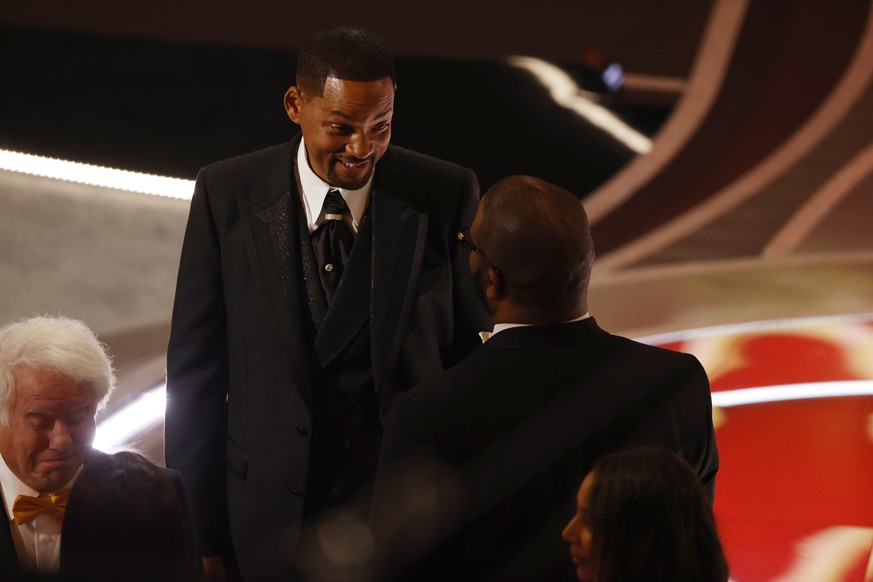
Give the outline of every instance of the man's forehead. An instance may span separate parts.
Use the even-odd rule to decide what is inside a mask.
[[[47,384],[75,383],[75,380],[69,375],[56,369],[48,368],[43,368],[25,365],[22,365],[15,368],[13,372],[16,380],[16,384],[38,385]]]
[[[388,77],[370,81],[357,81],[345,80],[331,77],[326,80],[320,97],[327,102],[345,102],[357,104],[364,104],[372,106],[378,104],[385,104],[389,106],[393,103],[394,93],[393,85]]]
[[[395,87],[393,79],[389,76],[375,78],[363,80],[345,79],[335,76],[330,75],[325,78],[321,88],[323,92],[329,88],[335,90],[341,87],[348,86],[354,86],[377,85],[389,88],[393,91]]]
[[[68,375],[58,371],[35,368],[25,366],[17,368],[14,373],[15,377],[15,394],[19,399],[26,400],[60,401],[65,400],[88,401],[91,396],[90,385],[86,382],[75,379]]]

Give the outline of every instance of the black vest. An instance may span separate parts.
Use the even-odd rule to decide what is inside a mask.
[[[375,395],[372,367],[370,329],[370,307],[372,236],[372,220],[368,213],[362,221],[332,307],[328,309],[318,274],[318,269],[301,205],[295,236],[302,271],[309,320],[312,324],[309,330],[312,404],[312,434],[305,500],[305,513],[313,514],[327,507],[346,502],[371,481],[375,473],[382,430]]]

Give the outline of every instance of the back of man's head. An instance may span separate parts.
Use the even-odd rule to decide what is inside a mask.
[[[366,82],[379,80],[388,77],[395,83],[395,73],[392,55],[383,40],[372,32],[352,27],[339,27],[316,32],[306,40],[298,56],[296,85],[302,90],[315,96],[322,96],[326,78],[336,78],[341,80]]]
[[[63,317],[35,317],[8,324],[0,329],[0,424],[8,425],[9,404],[14,386],[16,369],[24,367],[61,373],[77,382],[82,382],[90,385],[98,411],[108,398],[115,385],[115,377],[109,356],[93,332],[83,322]]]
[[[511,176],[496,183],[483,197],[480,222],[475,241],[484,251],[494,267],[500,270],[513,301],[520,306],[541,308],[579,298],[586,298],[594,255],[594,250],[587,216],[580,201],[569,191],[537,178],[526,176]]]

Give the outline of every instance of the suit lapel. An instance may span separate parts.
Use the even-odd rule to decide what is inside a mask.
[[[404,180],[403,168],[391,154],[391,148],[379,163],[372,200],[373,236],[371,314],[371,338],[374,381],[378,393],[381,388],[381,383],[393,366],[403,334],[403,324],[410,309],[413,294],[420,270],[428,224],[428,209],[417,209],[410,205],[410,199],[416,199],[415,185]]]
[[[2,523],[0,523],[0,574],[19,574],[21,567],[17,553],[11,528],[13,525],[6,510],[4,493],[0,485],[0,504],[4,504],[0,509],[0,519],[2,519]]]
[[[17,574],[21,568],[11,531],[11,523],[7,517],[6,511],[2,510],[0,513],[3,519],[4,523],[0,524],[0,573]]]
[[[294,202],[294,196],[299,196],[295,182],[292,178],[291,160],[299,140],[292,143],[282,170],[267,180],[260,190],[245,193],[238,201],[248,260],[255,279],[267,295],[274,318],[275,330],[282,338],[288,350],[293,368],[298,375],[298,381],[293,383],[299,387],[306,403],[310,404],[309,383],[305,379],[308,372],[307,358],[308,350],[303,332],[303,307],[306,301],[298,278],[301,271],[299,254],[295,252],[292,224],[297,220],[297,206]]]

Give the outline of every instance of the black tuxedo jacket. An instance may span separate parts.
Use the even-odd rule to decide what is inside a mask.
[[[57,576],[53,575],[22,572],[20,562],[15,547],[9,522],[5,510],[0,510],[0,514],[6,520],[5,525],[0,525],[0,580],[7,581],[20,580],[26,582],[33,582],[41,580],[58,580]],[[178,472],[166,468],[160,467],[161,472],[172,482],[182,503],[187,519],[191,521],[190,503],[186,488]],[[90,454],[89,458],[106,455],[101,451],[94,449]],[[62,546],[61,550],[63,553],[63,536],[71,534],[62,527]]]
[[[8,517],[5,510],[0,512],[5,522],[0,527],[0,579],[16,580],[16,576],[21,576],[21,566],[16,551]]]
[[[403,577],[398,573],[418,560],[420,569],[407,572],[408,579],[473,580],[576,580],[561,530],[575,512],[575,498],[582,479],[597,458],[621,448],[639,444],[664,445],[681,454],[697,471],[711,497],[714,493],[718,456],[712,422],[709,384],[704,371],[695,357],[641,344],[603,331],[592,318],[573,323],[513,328],[498,333],[465,360],[438,377],[397,397],[386,420],[371,520],[379,538],[385,578]]]
[[[168,352],[168,397],[166,420],[166,457],[168,465],[181,471],[190,491],[202,554],[230,556],[230,536],[242,575],[248,579],[281,579],[289,576],[299,535],[310,450],[313,348],[329,360],[353,341],[363,321],[369,320],[372,367],[377,400],[383,414],[395,395],[449,367],[479,344],[478,331],[491,325],[472,288],[466,252],[459,245],[455,234],[472,220],[478,200],[478,184],[472,171],[391,145],[376,167],[368,219],[372,221],[371,278],[360,291],[341,284],[338,294],[345,293],[360,300],[345,303],[341,311],[331,308],[312,346],[304,331],[309,315],[299,260],[291,238],[291,222],[299,219],[293,163],[300,139],[205,167],[198,176],[182,252]]]

